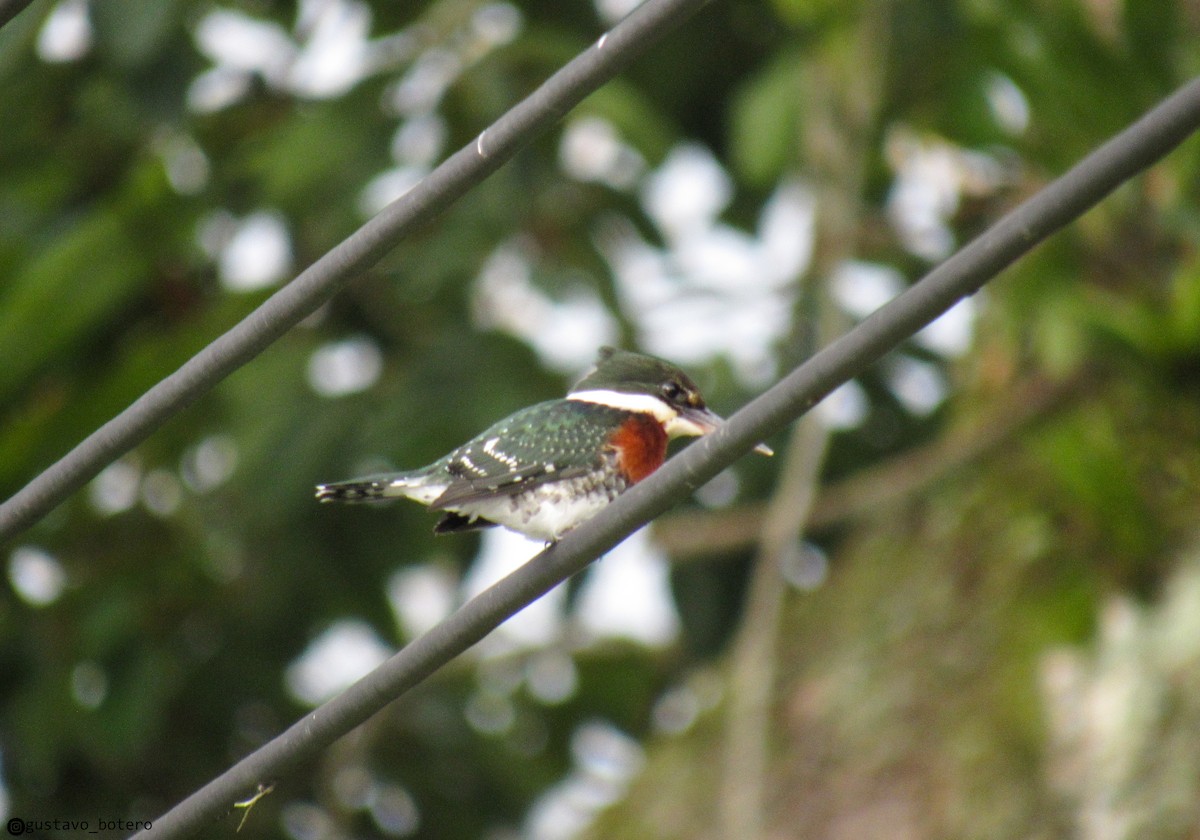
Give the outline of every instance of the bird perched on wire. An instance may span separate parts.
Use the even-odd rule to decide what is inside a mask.
[[[553,542],[610,503],[619,494],[657,469],[665,460],[669,438],[706,435],[720,426],[723,420],[708,408],[695,384],[675,365],[651,356],[606,347],[601,349],[596,365],[562,398],[521,409],[431,464],[421,468],[316,486],[316,498],[323,502],[353,502],[409,498],[442,513],[434,533],[453,533],[500,525],[534,539]],[[770,455],[770,449],[760,444],[755,450]]]

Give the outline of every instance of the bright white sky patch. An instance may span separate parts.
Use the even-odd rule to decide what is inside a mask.
[[[937,365],[901,354],[897,354],[885,364],[887,382],[890,389],[905,408],[914,415],[923,416],[932,412],[944,401],[948,393],[948,384]]]
[[[708,149],[698,144],[686,144],[674,148],[659,167],[646,178],[641,195],[644,211],[667,236],[680,236],[697,228],[707,227],[727,207],[733,196],[732,180]]]
[[[614,782],[625,782],[641,769],[644,762],[644,753],[641,746],[637,741],[606,721],[597,720],[580,726],[573,734],[571,741],[571,751],[577,766],[588,775]]]
[[[208,157],[194,139],[186,134],[171,132],[164,132],[155,137],[154,147],[160,156],[169,182],[174,190],[181,195],[194,195],[204,188],[208,181],[211,169]]]
[[[522,836],[534,840],[573,840],[581,835],[594,819],[596,814],[612,800],[610,786],[587,779],[573,773],[564,780],[546,790],[532,805],[526,817]]]
[[[828,557],[820,547],[812,543],[797,540],[785,552],[780,565],[781,576],[792,586],[803,592],[811,592],[823,584],[828,574]]]
[[[126,511],[133,507],[137,501],[141,477],[141,470],[131,458],[125,458],[114,462],[104,469],[88,484],[88,495],[93,508],[102,515],[112,515]]]
[[[296,22],[291,31],[274,22],[229,9],[212,10],[194,27],[193,36],[199,51],[211,61],[213,66],[196,77],[188,93],[189,106],[200,112],[210,112],[232,105],[248,92],[256,75],[272,88],[307,99],[326,99],[343,95],[370,74],[394,63],[395,40],[376,44],[369,40],[372,19],[370,6],[360,0],[303,0],[299,5]]]
[[[525,672],[525,679],[530,694],[542,703],[550,705],[562,703],[574,696],[578,686],[578,672],[572,657],[561,650],[547,649],[531,656],[526,665]]]
[[[567,590],[560,585],[535,601],[502,624],[476,648],[486,655],[500,655],[519,650],[542,648],[561,638]],[[475,559],[461,587],[461,600],[470,599],[522,565],[542,549],[542,544],[501,528],[492,528],[484,531],[480,553]]]
[[[336,622],[310,643],[304,652],[288,666],[286,674],[287,688],[294,698],[308,706],[316,706],[334,696],[383,663],[392,653],[391,649],[380,640],[368,624],[358,620],[345,619]]]
[[[48,64],[75,61],[86,55],[93,43],[93,32],[89,18],[89,6],[87,0],[62,0],[53,9],[39,32],[36,44],[37,55]]]
[[[613,25],[647,0],[593,0],[593,4],[602,21],[607,26]]]
[[[15,592],[25,601],[32,606],[43,607],[55,602],[61,595],[67,583],[66,572],[59,561],[50,553],[39,547],[28,545],[22,545],[13,550],[9,559],[8,574],[10,582]]]
[[[377,343],[369,337],[359,336],[325,344],[316,349],[310,358],[308,368],[308,382],[317,394],[330,398],[342,397],[367,390],[378,381],[383,369],[383,354]]]
[[[471,18],[471,33],[480,43],[480,47],[487,50],[510,43],[518,36],[523,26],[523,17],[519,7],[507,2],[494,2],[479,8]]]
[[[367,218],[372,217],[413,188],[429,172],[425,167],[401,166],[386,170],[373,178],[363,189],[359,196],[358,207],[361,214]]]
[[[831,284],[832,295],[843,311],[857,319],[863,319],[898,295],[905,287],[903,276],[894,268],[881,264],[855,261],[841,263],[834,271]]]
[[[668,690],[657,700],[652,711],[652,719],[656,730],[661,733],[670,734],[679,734],[690,728],[699,717],[701,710],[697,695],[686,684]]]
[[[816,214],[816,202],[811,190],[796,181],[783,181],[765,204],[759,219],[758,236],[760,255],[760,267],[765,273],[765,280],[772,285],[781,286],[794,283],[810,264],[814,245]]]
[[[943,356],[958,357],[964,354],[969,348],[974,336],[974,329],[978,308],[977,297],[968,297],[961,300],[927,326],[915,334],[914,340],[920,345]]]
[[[718,708],[724,695],[724,678],[709,670],[700,670],[689,675],[683,684],[667,689],[656,703],[652,712],[653,723],[657,731],[666,734],[679,734],[689,729],[701,716]]]
[[[831,290],[834,299],[841,309],[856,319],[864,319],[904,291],[905,283],[899,271],[887,265],[856,261],[840,264],[832,275]],[[969,347],[974,335],[974,325],[978,309],[976,296],[962,299],[914,336],[917,344],[940,355],[951,357],[961,356]]]
[[[415,834],[420,826],[420,812],[415,799],[407,789],[395,784],[380,783],[375,787],[368,806],[373,820],[382,833],[389,837],[405,837]]]
[[[193,33],[199,50],[217,66],[230,71],[257,72],[270,82],[277,83],[282,80],[287,67],[296,54],[296,47],[286,30],[277,23],[261,20],[231,9],[216,9],[208,13],[196,26]]]
[[[900,129],[890,132],[887,141],[888,157],[897,173],[887,200],[888,216],[906,248],[912,253],[931,262],[943,259],[954,249],[955,239],[947,221],[958,209],[960,197],[958,163],[953,149],[946,144],[922,141],[907,130]]]
[[[416,56],[397,83],[392,86],[385,99],[388,109],[399,115],[419,115],[432,112],[439,106],[447,90],[460,76],[466,68],[476,63],[494,49],[515,39],[523,27],[522,15],[516,5],[500,2],[486,5],[477,9],[465,26],[450,38]]]
[[[1029,103],[1020,87],[1009,77],[999,72],[993,72],[986,83],[985,94],[994,118],[999,126],[1012,135],[1021,135],[1027,129],[1031,116]]]
[[[232,476],[238,461],[238,450],[232,437],[228,435],[211,435],[203,439],[196,445],[189,448],[183,455],[180,472],[184,482],[192,491],[200,493],[207,492],[221,485]]]
[[[411,117],[402,121],[393,136],[391,147],[392,157],[398,164],[429,169],[442,156],[448,133],[448,128],[444,118],[439,114],[430,112]]]
[[[740,483],[736,469],[731,467],[724,470],[708,482],[695,491],[695,499],[707,508],[721,508],[726,507],[735,501],[740,490]]]
[[[559,148],[559,159],[562,169],[571,177],[579,181],[603,183],[616,189],[626,190],[633,186],[644,169],[645,161],[635,149],[622,141],[615,128],[609,121],[596,117],[583,117],[570,121],[564,130]]]
[[[922,135],[902,124],[889,130],[885,142],[885,154],[896,175],[887,200],[888,216],[904,247],[917,256],[934,263],[950,255],[955,245],[955,237],[949,223],[958,210],[963,196],[989,195],[1009,177],[1000,163],[990,155],[963,148],[937,137]]]
[[[638,330],[639,343],[648,351],[684,365],[704,363],[721,354],[729,359],[742,382],[764,385],[775,376],[774,346],[788,331],[797,284],[811,261],[816,207],[810,191],[797,181],[784,181],[763,207],[755,234],[721,222],[717,217],[732,198],[732,180],[712,155],[698,144],[676,148],[658,170],[644,178],[641,195],[646,211],[663,233],[665,248],[649,243],[629,220],[610,215],[598,225],[594,240],[612,270],[623,310]]]
[[[423,52],[391,90],[390,105],[396,113],[407,115],[425,113],[436,109],[449,86],[458,78],[463,69],[463,63],[457,55],[447,49],[435,48]]]
[[[755,238],[746,232],[729,225],[716,223],[680,234],[675,253],[679,269],[700,289],[710,289],[731,296],[746,298],[761,291],[757,273],[761,266]]]
[[[575,766],[564,780],[546,791],[532,806],[527,816],[522,836],[534,840],[570,840],[580,835],[593,820],[599,811],[619,800],[644,763],[644,753],[637,741],[607,722],[598,720],[582,724],[573,734],[570,745]]]
[[[307,36],[301,49],[291,66],[288,76],[288,87],[295,94],[310,98],[332,98],[346,93],[366,75],[368,59],[368,37],[371,24],[371,8],[358,0],[303,0],[297,28]]]
[[[457,578],[447,566],[432,563],[400,569],[393,574],[386,585],[389,603],[406,638],[412,639],[428,631],[452,612],[456,606],[458,583]]]
[[[645,0],[594,0],[595,7],[601,19],[606,25],[610,26],[618,22],[642,4]]]
[[[273,211],[259,211],[239,220],[225,212],[213,213],[201,227],[200,238],[202,247],[217,259],[219,275],[223,286],[230,291],[245,292],[257,291],[275,284],[285,276],[291,267],[292,255],[290,235],[282,215]]]
[[[309,801],[294,799],[283,804],[280,809],[280,824],[286,836],[292,840],[314,840],[336,836],[339,830],[338,826],[328,812],[320,806]]]
[[[673,641],[679,633],[680,623],[669,586],[669,568],[664,556],[651,541],[643,527],[592,565],[578,595],[576,621],[591,638],[625,638],[653,647],[663,646]]]
[[[578,285],[557,299],[551,298],[532,283],[533,258],[518,241],[499,246],[486,261],[475,282],[472,299],[472,313],[476,324],[482,329],[498,329],[518,337],[533,347],[543,362],[556,370],[575,373],[592,363],[597,347],[612,343],[617,335],[617,327],[613,318],[595,292],[586,286]]]
[[[832,430],[847,430],[857,428],[865,421],[870,408],[869,401],[863,388],[854,380],[849,380],[837,388],[818,404],[814,410],[819,418]]]
[[[200,114],[214,113],[233,104],[242,98],[251,88],[251,78],[248,74],[228,67],[219,66],[196,75],[187,91],[186,98],[189,109]]]

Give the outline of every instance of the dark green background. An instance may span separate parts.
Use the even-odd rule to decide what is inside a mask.
[[[952,362],[910,346],[953,382],[953,398],[930,417],[906,414],[877,370],[863,379],[874,408],[862,428],[833,436],[824,472],[826,484],[879,470],[861,510],[829,516],[816,534],[832,563],[825,587],[787,595],[779,637],[767,823],[792,837],[1200,837],[1200,760],[1194,756],[1200,659],[1186,616],[1194,615],[1200,428],[1200,262],[1195,143],[1190,142],[987,288],[971,353]],[[160,517],[142,505],[105,517],[80,493],[4,550],[37,546],[62,564],[68,585],[55,602],[41,608],[0,587],[0,767],[10,815],[33,819],[152,818],[305,712],[287,693],[283,671],[333,621],[360,617],[390,646],[402,644],[384,589],[396,569],[435,558],[463,572],[478,548],[474,536],[433,540],[430,517],[414,505],[377,513],[315,506],[310,488],[375,455],[405,466],[427,462],[517,407],[561,394],[570,376],[547,368],[522,339],[472,326],[472,281],[497,245],[520,234],[540,255],[532,280],[553,299],[582,283],[610,306],[623,344],[638,343],[594,240],[599,221],[620,212],[652,241],[659,235],[631,194],[570,180],[559,170],[556,129],[347,287],[312,324],[296,329],[162,428],[128,457],[138,471],[174,473],[200,440],[226,435],[238,452],[230,479]],[[95,43],[79,61],[43,63],[34,46],[51,4],[36,2],[0,32],[0,492],[5,497],[255,307],[269,293],[231,294],[197,241],[197,228],[218,207],[240,216],[269,207],[285,217],[300,269],[361,225],[360,191],[386,167],[397,119],[380,102],[410,64],[402,61],[333,99],[301,100],[259,78],[236,104],[208,115],[187,110],[188,85],[210,66],[190,33],[212,6],[187,0],[100,0],[91,4]],[[579,109],[608,119],[653,169],[681,142],[705,144],[734,178],[735,197],[723,220],[749,231],[778,182],[798,176],[817,198],[817,253],[776,360],[790,367],[817,345],[829,271],[844,258],[887,263],[914,281],[929,265],[903,248],[886,214],[896,130],[990,154],[1008,175],[949,216],[962,242],[1193,75],[1200,18],[1189,3],[961,2],[716,1]],[[721,751],[720,698],[739,689],[725,680],[754,546],[744,539],[699,557],[666,541],[684,633],[667,651],[611,642],[577,654],[578,692],[551,706],[520,690],[511,697],[517,724],[501,736],[473,730],[463,709],[496,675],[468,660],[447,668],[276,789],[253,809],[242,837],[286,836],[282,815],[299,802],[319,808],[335,836],[389,836],[337,787],[353,772],[410,795],[420,814],[419,838],[514,837],[534,801],[572,769],[571,733],[602,719],[645,743],[650,761],[626,803],[604,816],[595,836],[717,837]],[[520,2],[521,32],[468,67],[440,102],[451,150],[463,145],[604,30],[589,3]],[[370,335],[385,354],[380,380],[365,392],[330,401],[307,386],[306,365],[316,348],[350,335]],[[373,38],[408,32],[426,49],[454,46],[477,2],[371,3]],[[716,680],[718,707],[678,737],[653,731],[656,702],[700,674]],[[190,137],[207,156],[211,174],[198,192],[180,195],[167,181],[161,150],[168,137]],[[742,463],[735,511],[754,527],[783,458]],[[726,412],[752,396],[723,358],[692,367],[713,405]],[[1030,106],[1029,128],[1013,134],[998,123],[985,94],[998,77],[1015,83]],[[1078,675],[1078,740],[1055,722],[1054,674]],[[230,7],[294,33],[295,5],[264,0]],[[103,701],[88,709],[71,692],[82,662],[105,676]],[[1018,429],[1002,425],[1030,384],[1054,395]],[[900,457],[913,449],[931,456],[911,490]],[[1128,834],[1100,834],[1091,826],[1126,814]],[[955,434],[983,443],[956,456]],[[900,501],[870,503],[894,482]],[[233,836],[234,816],[205,836]]]

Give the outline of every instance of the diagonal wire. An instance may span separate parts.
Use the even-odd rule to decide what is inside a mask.
[[[716,475],[761,440],[785,427],[844,381],[853,377],[965,296],[971,294],[1038,243],[1079,216],[1121,184],[1162,157],[1200,127],[1200,80],[1193,80],[1010,213],[932,272],[795,370],[731,417],[726,425],[692,445],[561,540],[470,601],[348,689],[316,709],[158,818],[138,838],[177,838],[195,832],[230,810],[234,802],[302,764],[484,637],[501,622],[589,564],[632,532]]]
[[[0,28],[5,25],[28,6],[31,4],[32,0],[0,0]]]
[[[470,190],[583,99],[631,63],[639,54],[706,4],[709,0],[649,0],[599,39],[414,187],[326,254],[232,328],[75,447],[0,506],[0,542],[31,526],[106,466],[149,436],[157,427],[259,353],[332,296],[342,285],[382,258],[401,239]]]
[[[787,597],[782,581],[787,556],[799,550],[809,522],[831,434],[828,424],[809,414],[793,425],[770,499],[756,535],[757,552],[749,572],[740,624],[730,644],[729,676],[733,689],[724,705],[719,781],[716,791],[717,835],[725,840],[764,840],[772,835],[768,820],[780,646]],[[849,43],[838,44],[838,58],[818,51],[806,65],[807,88],[804,93],[804,128],[797,133],[818,209],[813,260],[808,270],[804,313],[807,336],[818,348],[845,330],[849,322],[834,303],[828,287],[834,268],[853,256],[859,245],[858,202],[864,194],[870,144],[879,116],[887,40],[884,35],[896,11],[891,3],[878,3],[864,8],[853,25]]]

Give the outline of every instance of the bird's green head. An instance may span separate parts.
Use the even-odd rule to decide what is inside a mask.
[[[708,408],[697,386],[682,370],[672,363],[656,357],[610,347],[602,347],[595,365],[569,392],[568,398],[651,415],[660,422],[670,437],[706,435],[716,429],[725,421]],[[760,444],[759,451],[769,454],[770,450]]]
[[[604,346],[599,352],[596,364],[571,390],[571,394],[589,391],[612,391],[624,394],[643,395],[658,398],[668,404],[703,408],[704,401],[695,383],[678,367],[658,357]]]

